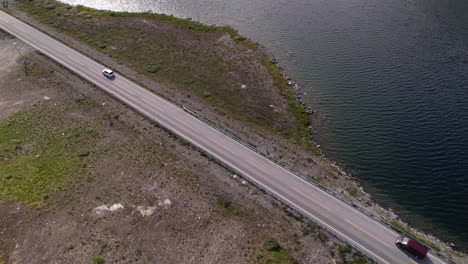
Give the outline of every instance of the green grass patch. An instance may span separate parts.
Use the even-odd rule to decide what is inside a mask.
[[[53,111],[44,105],[39,105],[27,112],[16,114],[0,124],[0,199],[20,201],[37,208],[42,206],[47,199],[55,192],[67,187],[71,181],[73,175],[81,171],[84,163],[83,159],[76,152],[76,148],[91,141],[93,137],[83,129],[78,127],[70,130],[63,130],[56,126],[62,121],[54,117]]]
[[[259,252],[259,253],[254,256],[251,260],[246,263],[251,264],[268,264],[272,263],[285,264],[298,264],[299,262],[293,258],[287,250],[281,247],[276,239],[271,237],[268,237],[264,239],[262,247]]]
[[[149,74],[150,73],[154,74],[158,72],[158,71],[162,68],[156,65],[153,64],[148,66],[147,65],[146,70]]]
[[[282,74],[272,62],[266,57],[262,58],[261,62],[266,68],[273,79],[276,87],[280,90],[281,95],[287,99],[289,110],[295,118],[297,122],[296,134],[292,135],[284,135],[294,142],[299,142],[307,148],[311,152],[316,155],[320,155],[320,152],[317,148],[312,142],[309,135],[308,127],[310,124],[310,118],[303,106],[299,104],[294,96],[293,92],[288,86],[287,81]]]
[[[105,264],[105,261],[103,256],[99,254],[96,254],[92,256],[92,262],[90,263],[95,264]]]
[[[318,231],[318,227],[316,225],[312,224],[307,224],[307,225],[303,227],[301,231],[302,231],[303,236],[306,236],[312,233],[313,231],[314,233]]]

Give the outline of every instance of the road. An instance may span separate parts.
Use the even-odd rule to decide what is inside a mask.
[[[175,133],[181,138],[212,155],[264,190],[280,199],[312,220],[362,251],[379,263],[393,263],[397,264],[408,263],[446,263],[431,254],[423,261],[413,258],[399,249],[394,244],[397,233],[319,188],[295,175],[235,141],[190,115],[177,106],[152,93],[133,82],[120,75],[113,80],[106,79],[101,73],[105,66],[100,64],[43,33],[1,11],[0,12],[0,27],[37,49],[51,58],[104,90],[137,111]]]

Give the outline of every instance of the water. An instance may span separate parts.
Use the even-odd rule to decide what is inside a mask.
[[[62,0],[68,3],[119,11],[153,11],[197,20],[209,24],[230,25],[274,52],[281,65],[286,67],[308,92],[307,100],[320,111],[314,123],[319,133],[316,140],[321,144],[327,156],[343,165],[345,169],[357,175],[380,203],[396,208],[399,213],[416,224],[468,247],[468,12],[468,0],[398,0],[392,1],[370,0],[171,0]]]

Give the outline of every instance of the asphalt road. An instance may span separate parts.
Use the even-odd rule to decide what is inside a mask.
[[[394,243],[397,233],[313,185],[309,183],[228,137],[183,111],[180,107],[173,104],[150,92],[119,74],[114,80],[109,80],[102,75],[102,70],[106,67],[85,56],[30,26],[0,11],[0,27],[32,46],[115,97],[189,142],[214,156],[260,187],[289,205],[365,253],[379,263],[446,263],[431,254],[423,261],[418,260],[397,248]]]

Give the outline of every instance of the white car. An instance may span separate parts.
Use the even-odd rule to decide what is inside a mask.
[[[116,78],[115,77],[115,75],[113,71],[109,69],[104,69],[102,72],[104,76],[110,79]]]

